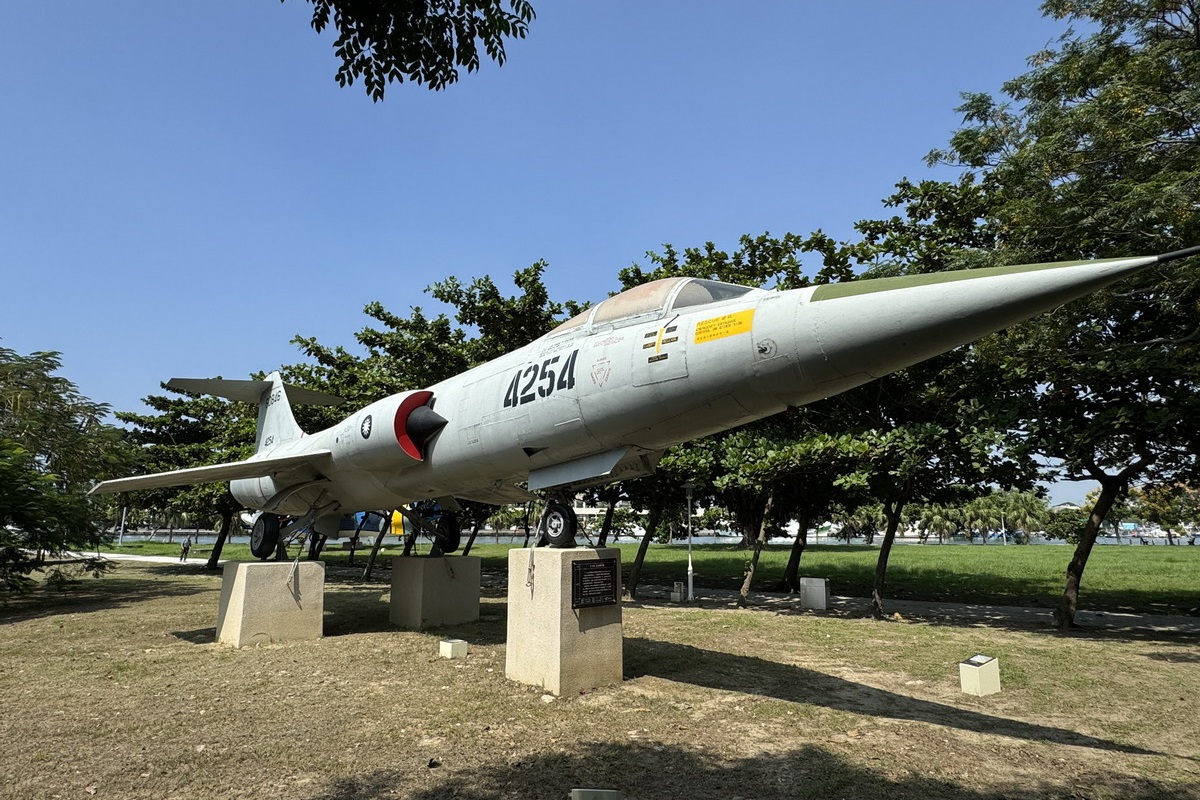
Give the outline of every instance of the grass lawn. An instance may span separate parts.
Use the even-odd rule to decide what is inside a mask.
[[[389,624],[386,577],[363,584],[354,570],[332,565],[325,589],[324,639],[232,648],[214,641],[221,576],[189,565],[120,563],[113,574],[62,592],[39,590],[0,606],[0,798],[255,798],[259,800],[442,800],[560,800],[575,787],[614,787],[628,800],[665,798],[886,798],[900,800],[1200,800],[1200,637],[1165,633],[1083,633],[1065,638],[1019,625],[864,619],[829,614],[684,607],[659,601],[623,604],[623,682],[559,699],[505,678],[507,601],[502,583],[488,570],[478,622],[427,631],[400,630]],[[1002,692],[986,697],[965,696],[959,688],[958,661],[979,651],[999,657]],[[950,571],[1002,555],[956,552],[905,556]],[[832,547],[812,563],[856,574],[871,553]],[[466,659],[438,658],[439,641],[449,636],[471,643]],[[665,575],[682,563],[675,548],[654,548],[655,568]],[[1048,556],[1008,548],[1022,576]],[[742,558],[715,550],[703,553],[709,581],[720,558]]]
[[[885,595],[899,599],[1042,607],[1052,607],[1063,590],[1065,567],[1074,549],[1069,546],[907,545],[892,548]],[[1084,575],[1080,607],[1087,610],[1200,616],[1200,547],[1145,546],[1096,546]],[[862,597],[870,595],[878,549],[870,546],[822,545],[809,547],[802,556],[801,575],[828,578],[833,595]],[[694,581],[698,588],[738,589],[750,552],[730,545],[703,545],[693,547]],[[666,585],[686,579],[686,546],[653,544],[648,551],[640,583]],[[761,591],[775,591],[788,561],[789,545],[768,546],[760,561],[754,588]],[[506,571],[508,544],[475,545],[471,554],[482,557],[485,569]],[[135,542],[110,551],[178,556],[179,544]],[[241,560],[251,559],[247,545],[227,545],[222,558]],[[330,548],[322,555],[327,564],[348,564],[349,551]],[[636,553],[636,543],[619,543],[626,576]],[[385,559],[400,554],[399,546],[389,544],[382,552]],[[207,556],[207,550],[193,548],[192,557]],[[356,563],[364,563],[368,551],[358,551]]]

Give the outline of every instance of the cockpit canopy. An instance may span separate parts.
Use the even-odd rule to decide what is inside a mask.
[[[611,324],[618,327],[626,323],[665,316],[669,312],[677,312],[708,304],[739,298],[755,290],[750,287],[691,277],[677,277],[657,280],[635,287],[608,298],[555,328],[550,335],[555,335],[590,324],[595,325]]]

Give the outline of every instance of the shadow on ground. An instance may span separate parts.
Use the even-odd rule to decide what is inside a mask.
[[[401,797],[421,800],[452,797],[470,800],[505,798],[560,800],[569,796],[572,788],[606,788],[619,790],[625,800],[668,798],[882,798],[901,800],[1038,800],[1099,795],[1135,799],[1198,797],[1185,787],[1166,787],[1146,780],[1108,773],[1088,775],[1084,786],[1031,785],[1007,786],[983,790],[965,787],[945,778],[914,774],[904,769],[888,772],[867,770],[823,748],[812,746],[750,758],[719,760],[709,753],[637,742],[625,744],[586,744],[573,753],[550,753],[513,763],[456,765],[452,750],[445,755],[444,764],[432,767],[412,756],[403,756],[397,768],[334,781],[313,795],[324,800],[368,800]]]
[[[181,597],[204,593],[212,588],[202,583],[187,583],[176,580],[164,581],[147,580],[144,574],[122,578],[119,572],[98,578],[84,577],[74,581],[63,590],[43,585],[27,593],[8,597],[0,608],[0,625],[64,614],[84,614],[128,606],[147,600],[164,597]],[[180,571],[176,568],[139,567],[154,576],[160,574],[178,578]]]
[[[745,693],[866,715],[941,725],[979,733],[996,734],[1029,741],[1045,742],[1137,754],[1163,754],[1080,734],[1069,730],[1024,722],[894,693],[808,669],[754,657],[707,650],[688,645],[637,638],[625,638],[625,679],[647,675],[725,691]]]

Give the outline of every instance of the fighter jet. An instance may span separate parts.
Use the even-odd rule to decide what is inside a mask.
[[[1195,247],[1163,255],[1013,266],[853,281],[785,291],[767,290],[690,277],[659,279],[609,297],[524,347],[427,388],[399,393],[369,404],[328,429],[307,436],[293,419],[292,404],[337,404],[339,398],[284,383],[276,371],[263,380],[171,379],[169,388],[259,404],[256,453],[245,461],[104,481],[92,492],[115,492],[228,480],[233,497],[259,513],[250,540],[257,557],[271,556],[282,532],[307,530],[334,536],[343,514],[434,499],[444,511],[440,523],[448,542],[457,540],[456,498],[503,504],[545,495],[544,536],[552,546],[573,546],[577,521],[568,500],[576,489],[651,474],[666,448],[829,397],[1032,317],[1153,266],[1200,253]]]

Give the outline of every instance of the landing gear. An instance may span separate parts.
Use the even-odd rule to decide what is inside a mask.
[[[280,525],[280,518],[274,514],[263,512],[255,520],[251,531],[250,544],[251,553],[257,558],[266,559],[275,554],[279,539]]]
[[[560,548],[575,547],[575,537],[578,527],[577,515],[572,507],[558,502],[550,502],[547,507],[542,520],[544,538],[551,547]]]
[[[434,546],[444,554],[452,553],[458,550],[461,543],[461,527],[455,514],[445,511],[436,521],[434,528]]]

